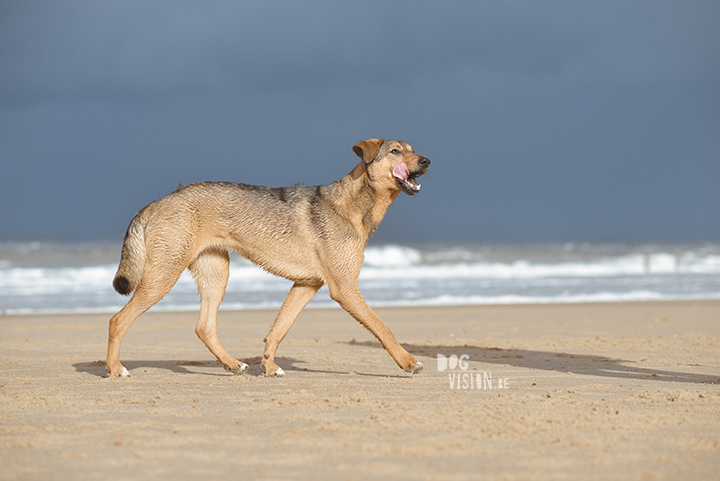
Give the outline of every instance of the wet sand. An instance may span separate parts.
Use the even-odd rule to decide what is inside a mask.
[[[121,358],[132,378],[105,378],[107,315],[0,316],[0,480],[108,479],[149,480],[221,479],[498,479],[647,479],[716,479],[720,470],[720,301],[535,305],[376,309],[398,340],[426,366],[422,373],[413,377],[401,371],[368,332],[340,309],[305,310],[278,351],[278,363],[288,375],[283,378],[260,377],[262,341],[274,319],[275,311],[220,312],[220,339],[230,352],[251,365],[244,377],[227,374],[194,334],[196,312],[148,312],[135,323],[124,340]],[[453,369],[438,370],[437,354],[467,358]]]

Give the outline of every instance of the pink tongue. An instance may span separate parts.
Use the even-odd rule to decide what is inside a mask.
[[[409,171],[406,164],[402,162],[396,164],[393,170],[393,175],[397,178],[404,180],[408,180],[407,179],[409,175]]]

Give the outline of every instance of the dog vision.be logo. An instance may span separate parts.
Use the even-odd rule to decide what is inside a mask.
[[[469,357],[466,353],[459,356],[454,354],[447,356],[441,354],[437,354],[437,364],[439,372],[447,372],[450,389],[490,390],[495,389],[508,389],[508,378],[503,378],[493,379],[491,372],[473,373],[467,371],[469,367]]]

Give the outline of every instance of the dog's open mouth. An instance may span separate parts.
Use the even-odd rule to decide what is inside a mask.
[[[421,172],[410,174],[407,166],[404,162],[400,162],[393,168],[393,175],[404,192],[409,195],[414,195],[420,191],[421,185],[414,180],[425,172]]]

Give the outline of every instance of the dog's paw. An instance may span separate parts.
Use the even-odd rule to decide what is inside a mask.
[[[245,373],[248,369],[248,365],[243,363],[239,363],[237,366],[233,367],[227,366],[229,365],[224,365],[225,370],[232,373],[236,375],[241,375]]]
[[[285,374],[282,368],[278,367],[274,372],[269,374],[267,373],[264,375],[269,376],[273,376],[280,377],[285,376]]]
[[[266,377],[281,377],[286,375],[282,368],[273,363],[262,364],[262,371]]]
[[[115,369],[108,369],[108,373],[107,377],[109,378],[118,377],[131,377],[130,373],[129,372],[124,366],[120,365],[120,367]]]
[[[417,361],[417,365],[413,366],[413,365],[408,366],[404,371],[413,374],[417,374],[421,372],[423,368],[423,367],[422,363],[418,362]]]

